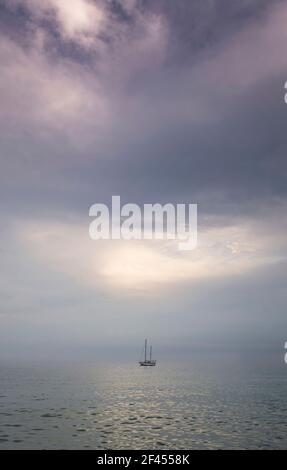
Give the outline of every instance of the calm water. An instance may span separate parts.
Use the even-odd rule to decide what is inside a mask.
[[[159,367],[148,369],[139,367],[135,364],[76,365],[72,366],[0,366],[0,449],[51,449],[55,448],[138,449],[208,449],[267,448],[282,449],[287,447],[287,367],[276,372],[261,368],[248,368],[238,363],[234,365],[220,361],[214,367],[208,360],[203,367],[198,363],[160,363]]]

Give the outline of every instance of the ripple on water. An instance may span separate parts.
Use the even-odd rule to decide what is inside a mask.
[[[80,393],[68,380],[65,396],[61,395],[61,382],[56,382],[54,376],[44,381],[45,389],[29,380],[33,386],[32,393],[28,393],[28,389],[23,392],[23,381],[20,376],[18,398],[13,397],[5,407],[5,400],[1,401],[0,416],[5,423],[0,428],[0,449],[13,447],[18,448],[27,447],[30,443],[37,448],[56,448],[60,445],[66,448],[74,444],[82,448],[87,448],[97,442],[97,448],[161,448],[247,448],[251,446],[255,448],[283,448],[284,444],[287,424],[284,418],[286,411],[286,403],[283,407],[287,391],[286,385],[273,391],[282,397],[281,406],[272,407],[269,402],[271,397],[262,388],[258,391],[266,398],[259,400],[260,408],[253,401],[253,396],[246,394],[246,388],[234,387],[228,390],[229,384],[224,383],[224,389],[219,383],[202,383],[193,377],[193,382],[189,384],[187,374],[182,375],[180,385],[168,386],[168,382],[161,383],[162,387],[156,387],[165,377],[158,375],[156,385],[149,378],[130,375],[123,369],[119,383],[114,384],[116,377],[113,370],[112,380],[113,388],[103,386],[103,399],[97,406],[97,411],[93,405],[95,398],[87,399],[87,387],[94,386],[94,376],[92,384],[87,382]],[[173,384],[179,384],[177,378],[179,374],[177,369]],[[169,370],[165,380],[170,380],[173,372]],[[201,393],[201,389],[204,384],[206,394]],[[49,380],[53,386],[48,391]],[[249,406],[241,406],[249,400]],[[249,416],[252,408],[252,420]]]
[[[20,428],[23,426],[20,424],[12,424],[8,423],[3,425],[5,427],[16,428]]]

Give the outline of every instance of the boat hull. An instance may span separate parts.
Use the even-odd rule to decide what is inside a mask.
[[[156,361],[141,361],[139,362],[140,366],[147,367],[155,366],[156,365]]]

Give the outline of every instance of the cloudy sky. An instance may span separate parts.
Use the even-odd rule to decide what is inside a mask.
[[[284,84],[287,79],[287,0],[176,0],[0,0],[0,213],[1,217],[0,324],[0,352],[2,357],[59,354],[88,354],[99,348],[139,347],[146,335],[162,350],[171,344],[179,348],[240,346],[282,348],[287,334],[287,238],[287,163],[287,107],[284,101]],[[110,204],[112,195],[120,195],[123,203],[198,203],[199,247],[191,252],[179,252],[174,244],[161,241],[93,241],[89,239],[89,207],[96,202]]]

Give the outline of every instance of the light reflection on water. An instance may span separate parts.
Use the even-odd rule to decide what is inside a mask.
[[[56,448],[137,449],[187,449],[286,448],[287,424],[287,373],[274,374],[252,373],[218,372],[193,367],[189,364],[165,364],[155,368],[141,368],[136,365],[72,366],[52,368],[0,366],[1,389],[0,394],[0,449],[19,448],[49,449]]]

